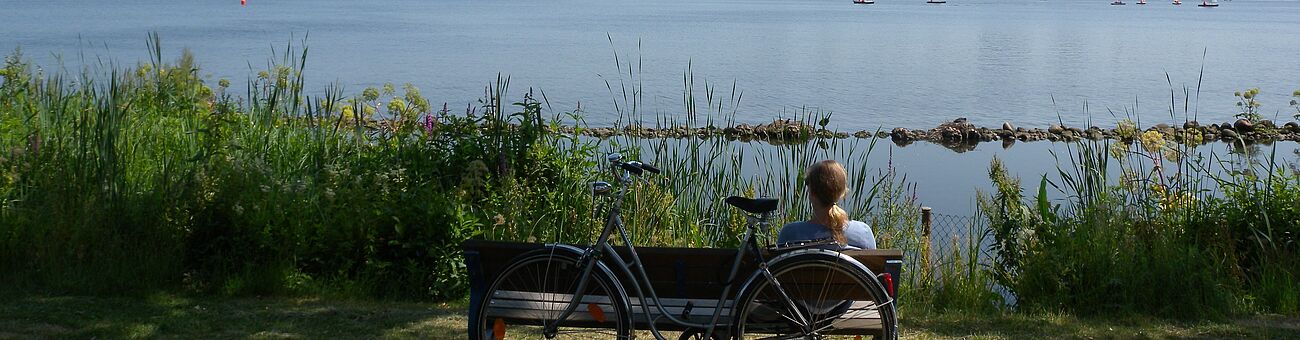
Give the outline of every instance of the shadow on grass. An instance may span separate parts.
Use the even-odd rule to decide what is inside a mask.
[[[414,338],[460,338],[464,336],[463,303],[444,304],[396,302],[354,301],[329,301],[295,298],[194,298],[169,294],[154,294],[143,298],[0,296],[0,338],[90,338],[95,337],[112,338],[169,337],[195,338],[296,337],[319,338],[366,338],[389,337]]]
[[[465,337],[465,303],[426,303],[340,300],[276,297],[262,298],[196,297],[165,293],[136,297],[57,297],[0,293],[0,338],[255,338],[288,337],[323,338],[412,338],[457,339]],[[1255,316],[1225,321],[1173,321],[1140,316],[1119,316],[1104,318],[1080,318],[1064,314],[1040,313],[984,314],[968,313],[914,314],[901,315],[903,337],[909,339],[954,338],[998,338],[1007,339],[1050,338],[1300,338],[1300,317]]]

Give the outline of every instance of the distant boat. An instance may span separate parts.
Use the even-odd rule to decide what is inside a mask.
[[[1147,3],[1147,1],[1145,0],[1140,0],[1135,4],[1142,5],[1146,5]]]
[[[942,4],[946,3],[946,0],[927,0],[926,2],[930,4]]]
[[[1172,4],[1175,5],[1181,5],[1182,3],[1182,1],[1180,0],[1173,0]]]
[[[1219,5],[1217,1],[1218,0],[1203,0],[1202,4],[1198,5],[1200,7],[1218,7]]]
[[[1116,0],[1112,2],[1111,1],[1111,5],[1126,5],[1126,3],[1120,0]]]
[[[873,4],[876,2],[873,0],[853,0],[853,3],[856,4]]]

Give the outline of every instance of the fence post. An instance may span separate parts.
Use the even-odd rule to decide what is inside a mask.
[[[923,228],[923,236],[928,240],[931,234],[932,218],[932,207],[923,206],[921,209],[922,217],[921,215],[921,220]]]
[[[931,230],[933,219],[931,207],[923,206],[921,210],[922,238],[921,243],[921,267],[923,272],[922,275],[924,282],[928,282],[931,268],[930,258],[931,256]]]

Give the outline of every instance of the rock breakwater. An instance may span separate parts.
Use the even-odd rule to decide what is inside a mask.
[[[1071,126],[1051,123],[1047,128],[1033,128],[1017,127],[1008,122],[996,128],[976,126],[962,117],[929,129],[913,129],[898,127],[887,130],[844,132],[828,130],[821,126],[790,119],[780,119],[758,125],[742,124],[724,127],[711,126],[697,127],[683,126],[665,127],[650,127],[635,125],[596,128],[565,126],[559,127],[557,132],[603,138],[626,136],[644,138],[722,138],[741,141],[761,141],[776,144],[806,143],[810,139],[886,138],[901,146],[916,142],[932,142],[960,151],[970,150],[982,142],[1000,142],[1006,148],[1018,142],[1051,141],[1072,142],[1086,140],[1115,140],[1130,143],[1136,141],[1142,134],[1153,131],[1159,133],[1166,139],[1182,144],[1200,144],[1216,141],[1251,144],[1281,141],[1300,141],[1300,123],[1292,122],[1277,124],[1268,120],[1252,121],[1244,119],[1206,125],[1193,121],[1172,125],[1163,123],[1141,129],[1132,124],[1121,123],[1113,128]]]

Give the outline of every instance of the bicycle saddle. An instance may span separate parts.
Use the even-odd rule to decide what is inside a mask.
[[[760,214],[776,210],[778,207],[779,200],[772,198],[760,198],[754,199],[737,196],[731,196],[725,199],[726,203],[747,212],[755,214]]]

